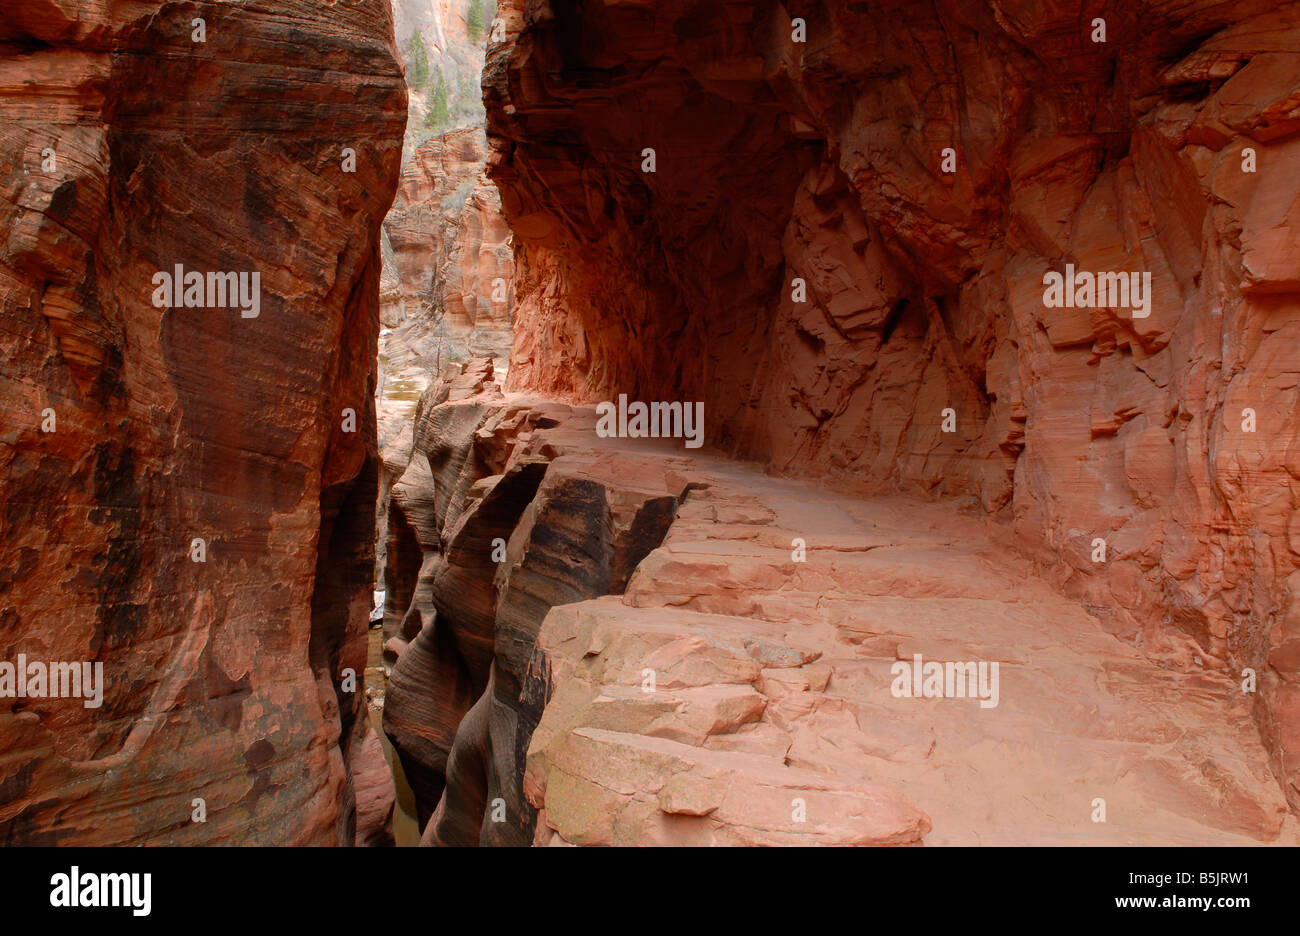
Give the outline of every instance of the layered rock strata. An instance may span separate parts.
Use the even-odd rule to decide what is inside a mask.
[[[499,40],[489,43],[484,85],[493,153],[488,165],[518,245],[516,336],[508,388],[586,404],[624,393],[637,400],[704,400],[710,442],[786,474],[828,476],[875,490],[963,496],[1008,523],[1055,581],[1130,644],[1180,659],[1189,685],[1225,673],[1243,686],[1291,807],[1300,808],[1300,281],[1299,7],[1294,3],[1143,0],[1135,4],[912,2],[531,2],[504,0]],[[1120,274],[1147,295],[1049,305],[1044,275],[1072,271]],[[1184,635],[1198,648],[1183,659]]]
[[[408,423],[421,391],[445,369],[449,374],[474,357],[491,356],[500,380],[506,376],[512,339],[511,304],[514,273],[512,235],[502,216],[498,191],[485,177],[486,139],[482,128],[467,128],[429,139],[418,148],[404,168],[392,209],[384,220],[385,263],[381,299],[381,384],[379,402],[381,417],[394,417],[380,439],[392,436]]]
[[[423,552],[406,563],[408,587],[393,591],[390,645],[397,656],[384,718],[410,776],[419,776],[426,844],[1156,844],[1296,843],[1296,827],[1236,680],[1206,671],[1190,677],[1190,640],[1177,667],[1117,639],[1016,555],[1012,532],[967,503],[833,491],[766,476],[756,467],[684,450],[680,440],[600,439],[593,410],[498,392],[481,365],[425,400],[401,510]],[[910,668],[918,654],[926,661],[981,661],[999,666],[993,692],[977,697],[915,697],[896,693],[898,663]]]
[[[623,590],[633,568],[663,536],[684,487],[658,463],[629,474],[629,465],[560,457],[553,448],[528,445],[540,427],[559,425],[571,416],[569,407],[537,401],[506,402],[492,381],[491,362],[481,359],[458,378],[433,387],[422,401],[409,462],[393,488],[389,509],[385,634],[392,667],[383,721],[416,795],[426,839],[442,843],[527,844],[533,833],[533,813],[521,797],[524,756],[544,700],[522,695],[537,629],[547,608]],[[483,821],[484,804],[501,798],[511,822]]]
[[[0,265],[0,660],[82,661],[103,665],[102,705],[93,709],[69,698],[0,697],[0,840],[5,844],[344,844],[386,841],[393,785],[364,713],[363,689],[379,456],[372,405],[378,325],[379,233],[398,175],[406,99],[386,2],[114,3],[62,1],[8,5],[0,29],[0,176],[5,190]],[[205,280],[201,295],[158,298],[156,274],[180,268]],[[230,272],[233,285],[214,294],[212,274]]]

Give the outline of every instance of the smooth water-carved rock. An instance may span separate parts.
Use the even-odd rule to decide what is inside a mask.
[[[426,518],[439,537],[438,550],[423,563],[408,609],[393,605],[390,628],[396,633],[427,600],[432,613],[419,613],[419,632],[390,642],[396,659],[385,707],[385,725],[415,790],[425,841],[442,844],[528,844],[534,835],[535,812],[522,796],[523,760],[543,699],[527,695],[525,685],[538,627],[550,607],[623,590],[631,572],[664,536],[684,487],[673,461],[600,460],[590,449],[595,419],[584,415],[578,429],[555,429],[572,421],[570,407],[523,398],[505,399],[491,381],[491,361],[474,361],[464,375],[427,392],[416,429],[412,468],[420,484],[436,504]],[[395,499],[389,529],[404,513]],[[536,442],[543,427],[549,427],[544,446]],[[489,803],[500,801],[495,820]]]

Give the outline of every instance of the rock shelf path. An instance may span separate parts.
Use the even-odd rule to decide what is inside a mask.
[[[663,543],[637,566],[625,594],[554,607],[541,628],[536,659],[549,666],[553,693],[531,744],[524,790],[544,807],[537,841],[562,843],[1093,844],[1296,844],[1296,828],[1250,714],[1250,698],[1222,673],[1168,669],[1105,631],[1099,621],[1041,579],[990,526],[949,503],[845,496],[766,476],[748,465],[692,456],[691,489]],[[972,698],[896,698],[892,665],[918,655],[925,661],[998,662],[998,705],[989,707]],[[640,454],[623,475],[655,470]],[[795,562],[796,539],[805,543],[805,561]]]

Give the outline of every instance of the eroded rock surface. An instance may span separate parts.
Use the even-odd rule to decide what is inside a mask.
[[[453,374],[472,357],[492,357],[499,380],[506,376],[512,339],[511,300],[514,272],[512,236],[501,213],[498,189],[485,177],[486,139],[482,128],[468,128],[433,137],[421,144],[404,167],[393,207],[384,221],[385,263],[381,301],[382,334],[380,344],[381,384],[379,401],[382,444],[410,423],[419,394],[442,373]]]
[[[966,496],[1011,524],[1047,574],[1131,645],[1178,657],[1185,634],[1199,646],[1183,673],[1195,685],[1203,667],[1242,680],[1247,669],[1259,674],[1254,713],[1292,807],[1300,809],[1300,350],[1300,118],[1300,10],[1295,3],[1138,2],[1119,9],[1048,3],[663,2],[586,3],[503,1],[504,38],[489,44],[484,84],[493,154],[488,164],[519,246],[515,343],[508,388],[583,403],[617,398],[706,401],[709,441],[788,475],[822,475],[871,490]],[[1151,308],[1046,308],[1043,275],[1069,265],[1083,271],[1151,274]],[[1095,42],[1093,16],[1105,16],[1106,42]],[[794,17],[804,21],[807,42],[793,42]]]
[[[106,682],[102,707],[88,710],[76,699],[0,699],[0,840],[7,844],[373,843],[385,840],[393,786],[364,714],[363,690],[378,460],[374,408],[380,225],[397,180],[406,103],[387,2],[115,3],[10,3],[0,24],[0,179],[4,189],[0,287],[0,658],[101,662]],[[234,307],[156,307],[152,277],[178,264],[188,271],[260,273],[260,308],[255,318]],[[356,172],[343,172],[346,146],[356,150]],[[196,798],[204,800],[206,822],[192,822]],[[354,692],[343,688],[348,668],[358,676]]]
[[[670,463],[592,460],[582,442],[588,433],[560,430],[573,417],[569,406],[528,399],[505,399],[495,385],[490,359],[474,362],[462,376],[431,388],[422,401],[408,467],[395,484],[390,505],[385,628],[387,655],[393,662],[383,721],[416,795],[426,839],[443,843],[529,843],[533,832],[533,814],[521,795],[524,757],[543,699],[521,697],[538,627],[549,607],[621,591],[635,566],[662,538],[685,486]],[[497,824],[484,817],[485,803],[500,797],[515,821]],[[553,427],[541,449],[531,445],[539,427]],[[572,458],[562,454],[571,444],[581,448]]]
[[[424,561],[409,614],[421,609],[421,628],[400,637],[385,718],[408,772],[426,772],[424,842],[434,844],[1156,844],[1296,843],[1296,827],[1245,695],[1234,680],[1195,663],[1196,644],[1184,636],[1158,655],[1118,639],[1017,554],[1013,531],[967,502],[844,492],[766,476],[757,467],[684,450],[680,441],[599,439],[594,411],[499,392],[487,382],[486,362],[432,398],[420,422],[434,489],[416,523],[440,530],[440,552]],[[998,691],[986,699],[899,697],[893,665],[922,660],[997,662]],[[1098,799],[1105,801],[1106,822],[1094,822]],[[501,537],[505,551],[493,562],[493,539]]]

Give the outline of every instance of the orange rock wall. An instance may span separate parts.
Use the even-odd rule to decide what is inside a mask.
[[[1049,3],[643,2],[608,4],[506,0],[499,6],[505,36],[489,42],[484,84],[493,154],[488,162],[517,242],[516,327],[508,387],[570,399],[705,400],[709,442],[730,454],[762,460],[781,473],[823,476],[851,486],[967,495],[1009,523],[1064,587],[1125,638],[1169,656],[1173,667],[1258,671],[1257,718],[1293,807],[1300,807],[1300,255],[1299,5],[1292,3]],[[1070,265],[1086,271],[1150,272],[1154,290],[1149,317],[1136,319],[1128,308],[1045,308],[1043,275]],[[792,42],[793,19],[804,20],[807,42]],[[656,172],[642,171],[645,148],[655,149]],[[793,301],[794,279],[805,281],[806,302]],[[954,410],[955,432],[943,432],[944,409]],[[1105,42],[1094,42],[1096,17],[1105,19]],[[955,172],[944,172],[944,149],[953,148]],[[1094,561],[1096,539],[1106,540],[1105,561]]]
[[[397,180],[406,104],[389,5],[381,0],[322,5],[314,0],[277,0],[256,4],[58,1],[9,5],[0,23],[0,182],[5,243],[0,268],[0,658],[101,662],[106,682],[102,707],[88,710],[78,699],[0,699],[0,843],[13,844],[276,843],[346,844],[385,839],[393,786],[363,711],[367,613],[371,606],[374,512],[378,465],[373,408],[378,321],[379,231]],[[155,308],[151,277],[177,264],[188,270],[260,272],[260,312],[246,319],[237,308]],[[356,172],[343,172],[344,147],[356,149]],[[205,540],[206,562],[193,561],[193,539]],[[194,42],[195,17],[204,19],[204,42]],[[204,800],[206,822],[193,821],[197,798]],[[57,420],[43,432],[45,409]]]

